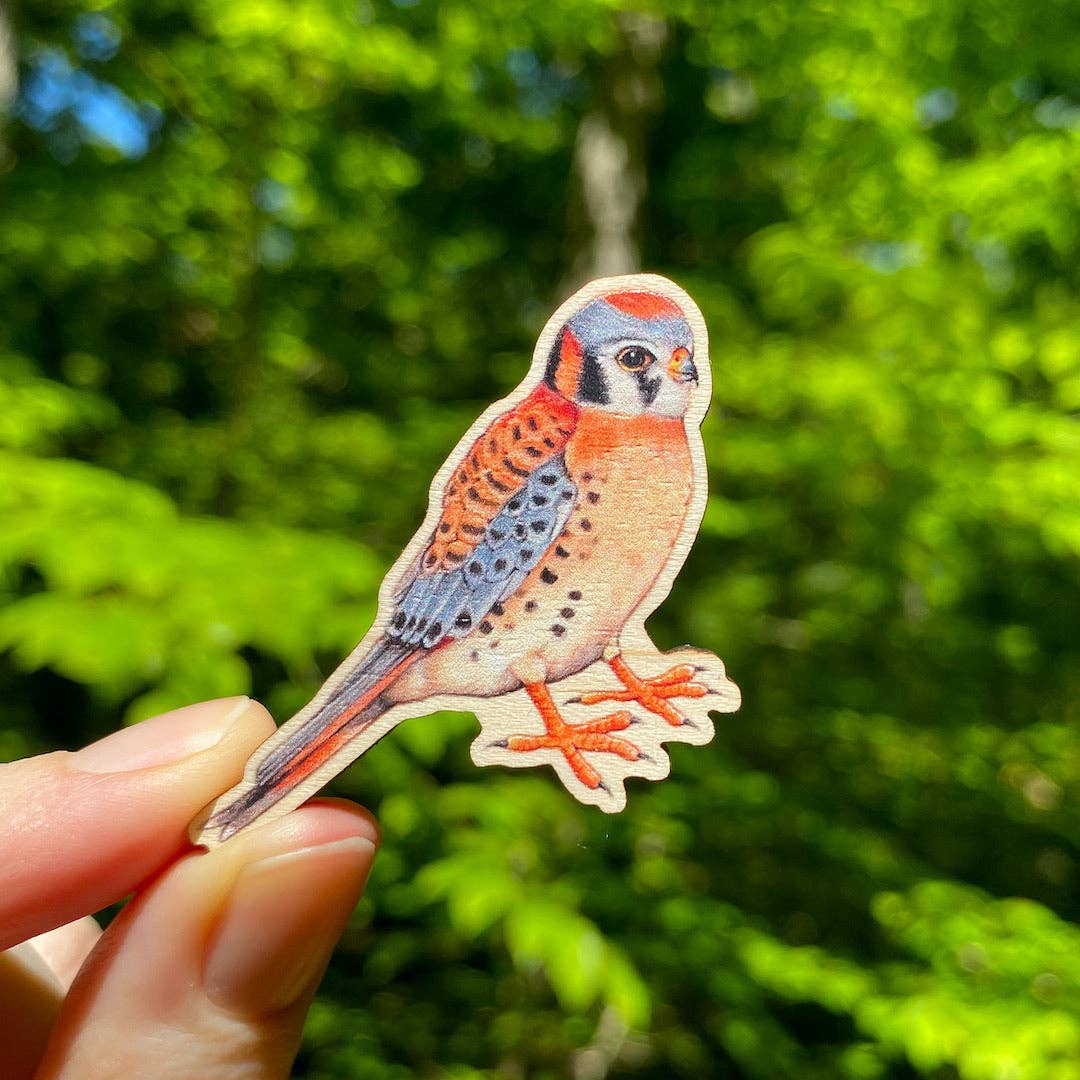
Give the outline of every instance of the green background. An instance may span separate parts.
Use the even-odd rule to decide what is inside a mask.
[[[0,449],[0,753],[8,758],[83,743],[124,722],[193,700],[249,691],[286,719],[370,625],[379,579],[422,518],[429,479],[479,410],[518,383],[546,315],[587,274],[639,266],[675,277],[701,304],[713,336],[714,406],[705,424],[712,492],[701,535],[671,598],[649,624],[663,647],[692,642],[723,655],[746,700],[705,750],[674,746],[669,782],[631,785],[629,809],[616,819],[576,805],[549,773],[474,770],[467,757],[475,720],[447,714],[406,724],[333,785],[375,809],[386,832],[377,870],[322,989],[296,1070],[303,1077],[920,1077],[1007,1080],[1080,1078],[1078,606],[1080,599],[1080,13],[1066,2],[998,0],[689,0],[633,10],[600,1],[130,0],[110,5],[38,0],[10,11],[0,53]]]

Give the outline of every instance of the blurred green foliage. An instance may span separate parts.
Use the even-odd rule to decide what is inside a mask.
[[[1080,907],[1076,901],[1080,772],[1080,497],[1080,12],[1062,0],[889,0],[867,3],[678,0],[643,9],[654,52],[636,42],[616,1],[246,0],[41,1],[18,12],[19,89],[0,135],[0,679],[0,752],[9,757],[77,744],[163,708],[219,694],[254,692],[284,720],[369,625],[380,576],[421,519],[429,478],[479,409],[519,381],[536,335],[590,238],[572,163],[584,117],[615,108],[646,182],[637,237],[644,266],[675,276],[700,302],[712,331],[716,396],[706,429],[714,489],[698,545],[653,630],[665,646],[691,641],[724,655],[746,698],[708,749],[675,749],[672,779],[635,788],[618,820],[578,806],[546,775],[476,772],[466,758],[474,721],[446,714],[406,724],[334,785],[374,807],[386,830],[376,874],[316,1004],[297,1075],[324,1078],[577,1076],[1019,1080],[1080,1078]],[[613,106],[611,88],[637,70],[646,94]]]

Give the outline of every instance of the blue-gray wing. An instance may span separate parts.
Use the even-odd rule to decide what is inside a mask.
[[[475,547],[459,567],[416,576],[400,593],[387,635],[393,641],[429,648],[445,638],[462,638],[490,612],[493,606],[510,598],[560,535],[577,499],[577,488],[567,474],[564,457],[561,453],[540,464],[521,487],[508,498],[478,538]]]

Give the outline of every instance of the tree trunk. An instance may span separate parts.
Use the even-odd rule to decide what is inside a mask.
[[[15,42],[10,18],[5,7],[0,4],[0,122],[14,98],[17,90],[17,70]]]
[[[657,68],[669,34],[665,21],[641,14],[624,13],[617,16],[619,45],[593,75],[593,100],[581,119],[574,148],[575,218],[570,229],[577,246],[568,260],[569,272],[562,285],[564,296],[591,278],[638,271],[641,263],[639,235],[640,211],[646,190],[645,151],[649,130],[662,100],[662,84]]]

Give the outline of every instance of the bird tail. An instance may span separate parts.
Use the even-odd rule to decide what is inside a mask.
[[[250,766],[243,781],[212,804],[194,820],[190,832],[194,843],[208,845],[223,842],[286,797],[391,707],[383,693],[422,652],[416,645],[405,645],[382,638],[306,721],[287,733],[283,727],[257,751],[260,758],[252,776]]]

